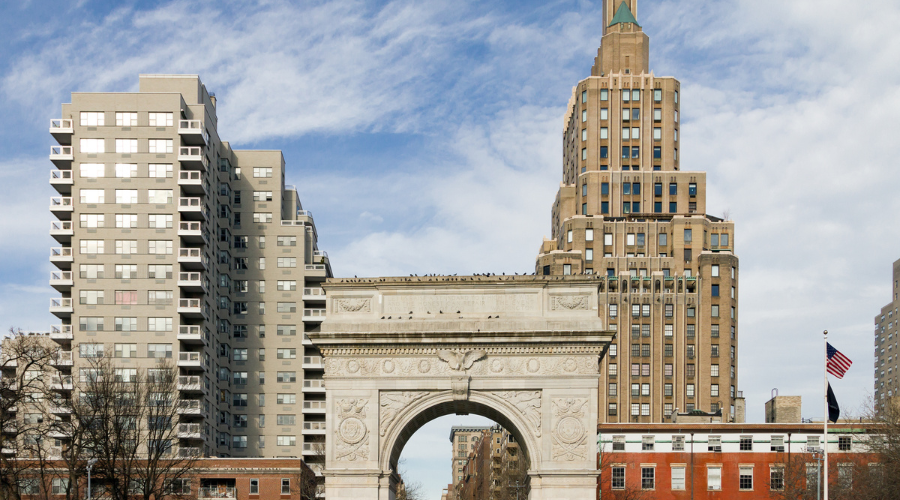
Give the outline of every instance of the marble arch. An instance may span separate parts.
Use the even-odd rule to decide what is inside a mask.
[[[530,500],[589,499],[596,498],[597,470],[598,365],[613,338],[597,317],[597,284],[591,277],[483,276],[475,277],[420,277],[329,280],[325,285],[327,318],[320,331],[307,334],[323,355],[325,364],[326,432],[325,496],[331,500],[394,500],[397,460],[407,440],[423,424],[441,415],[476,413],[493,419],[514,433],[530,459]]]

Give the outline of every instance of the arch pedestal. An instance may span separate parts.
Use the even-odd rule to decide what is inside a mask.
[[[575,500],[596,498],[597,478],[598,365],[612,338],[597,318],[596,286],[589,283],[505,282],[495,279],[461,285],[453,282],[420,284],[355,281],[326,283],[328,316],[320,331],[307,334],[325,357],[326,433],[325,493],[328,500],[394,500],[397,462],[405,443],[417,429],[432,419],[448,414],[478,414],[493,419],[512,433],[530,461],[528,498],[536,500]]]

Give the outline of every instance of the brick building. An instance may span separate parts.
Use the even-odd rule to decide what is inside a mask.
[[[756,499],[783,498],[786,491],[815,491],[820,454],[813,452],[826,446],[822,423],[776,423],[754,424],[714,423],[677,423],[673,424],[600,424],[598,428],[601,450],[598,465],[603,469],[598,487],[600,498],[635,497],[636,492],[645,492],[655,499]],[[870,424],[839,423],[829,426],[827,442],[830,466],[830,491],[843,486],[851,487],[864,480],[866,471],[878,471],[877,457],[868,451],[867,442],[872,438],[875,427]]]

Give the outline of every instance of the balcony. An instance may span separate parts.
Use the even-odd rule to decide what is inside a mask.
[[[217,499],[237,499],[236,487],[201,487],[198,491],[198,500]]]
[[[208,259],[204,253],[203,253],[201,248],[179,248],[178,261],[182,266],[183,268],[190,269],[206,269],[208,263]]]
[[[323,455],[323,443],[303,443],[302,455],[307,456],[318,456]]]
[[[202,273],[198,272],[180,272],[178,276],[178,285],[181,289],[189,292],[204,293],[208,290],[204,283],[202,277]]]
[[[302,392],[307,393],[325,393],[324,380],[318,379],[314,379],[310,380],[305,380],[303,385]]]
[[[208,242],[203,230],[202,223],[193,221],[183,221],[179,223],[178,230],[178,236],[181,237],[183,242],[193,244],[203,244]]]
[[[326,309],[313,309],[305,308],[304,311],[303,318],[302,318],[304,322],[309,321],[320,322],[324,320],[326,315]]]
[[[55,289],[60,292],[69,291],[73,285],[73,277],[71,271],[51,271],[49,283]]]
[[[176,412],[180,415],[201,415],[201,401],[197,400],[190,400],[180,399],[177,403],[176,408]]]
[[[303,359],[302,369],[324,369],[324,364],[322,356],[304,356]]]
[[[203,147],[180,147],[179,149],[178,160],[181,164],[182,169],[206,170],[209,162],[203,153]]]
[[[51,340],[58,341],[72,341],[74,337],[72,325],[52,325],[51,328],[50,334],[49,336]]]
[[[69,391],[73,390],[73,384],[72,375],[66,376],[54,376],[51,378],[50,385],[51,390],[58,391]]]
[[[59,219],[62,220],[70,220],[74,209],[73,198],[71,197],[51,197],[50,202],[50,212]]]
[[[185,439],[202,439],[200,424],[196,423],[178,423],[177,434],[178,438]]]
[[[64,170],[52,169],[50,172],[50,183],[60,194],[69,195],[71,191],[74,181],[72,174],[72,170]]]
[[[202,361],[202,357],[200,352],[179,352],[179,358],[176,366],[190,368],[202,368],[203,364]]]
[[[327,252],[317,250],[313,252],[312,261],[315,264],[328,264],[328,257]]]
[[[52,221],[50,225],[50,235],[60,243],[69,243],[74,233],[73,230],[73,226],[71,221],[65,220],[67,221]]]
[[[179,391],[192,392],[203,392],[203,388],[201,384],[200,376],[179,376],[177,382],[177,388]]]
[[[326,408],[326,401],[304,401],[303,406],[302,413],[307,414],[325,414]]]
[[[184,143],[190,145],[206,145],[208,142],[208,135],[201,120],[180,120],[179,123],[178,132]]]
[[[200,326],[192,325],[180,325],[178,334],[177,335],[177,339],[187,344],[204,344],[204,338]]]
[[[325,294],[324,290],[320,287],[314,287],[308,288],[304,287],[303,290],[303,300],[316,300],[325,301]]]
[[[56,355],[51,358],[50,365],[57,368],[64,367],[71,367],[73,364],[73,355],[72,351],[58,351]]]
[[[206,210],[201,197],[180,197],[179,200],[178,210],[181,215],[182,219],[201,220],[206,218]]]
[[[50,300],[50,305],[49,312],[60,318],[66,318],[71,317],[73,310],[72,298],[54,298]]]
[[[50,250],[50,262],[54,264],[61,269],[70,269],[73,262],[73,255],[71,247],[52,247]]]
[[[206,189],[203,183],[202,172],[198,171],[193,171],[183,170],[179,172],[179,177],[178,184],[184,193],[191,194],[202,195],[206,194]]]
[[[180,298],[178,305],[177,312],[185,317],[194,318],[202,318],[203,316],[202,304],[200,299]]]
[[[49,158],[59,169],[64,169],[69,170],[74,159],[73,148],[72,146],[62,145],[60,146],[51,146]]]
[[[72,409],[68,405],[52,404],[49,407],[49,413],[56,415],[67,415],[72,413]]]
[[[69,119],[52,119],[50,122],[49,132],[60,145],[71,145],[71,137],[74,132],[73,125],[73,120]]]
[[[307,435],[325,435],[326,429],[326,422],[304,422],[302,434]]]
[[[311,346],[314,345],[310,338],[306,335],[304,333],[303,337],[302,344]]]

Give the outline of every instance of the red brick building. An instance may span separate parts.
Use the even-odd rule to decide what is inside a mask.
[[[599,499],[640,498],[691,500],[716,499],[772,499],[785,497],[785,491],[812,491],[814,496],[819,470],[821,454],[813,452],[825,446],[823,425],[802,423],[736,424],[719,423],[689,424],[674,423],[670,424],[600,424],[597,431],[601,450],[597,465],[602,469],[598,490]],[[868,472],[880,472],[876,456],[868,451],[867,441],[873,437],[872,425],[843,423],[829,426],[827,445],[829,454],[830,492],[839,486],[851,488],[865,480]]]

